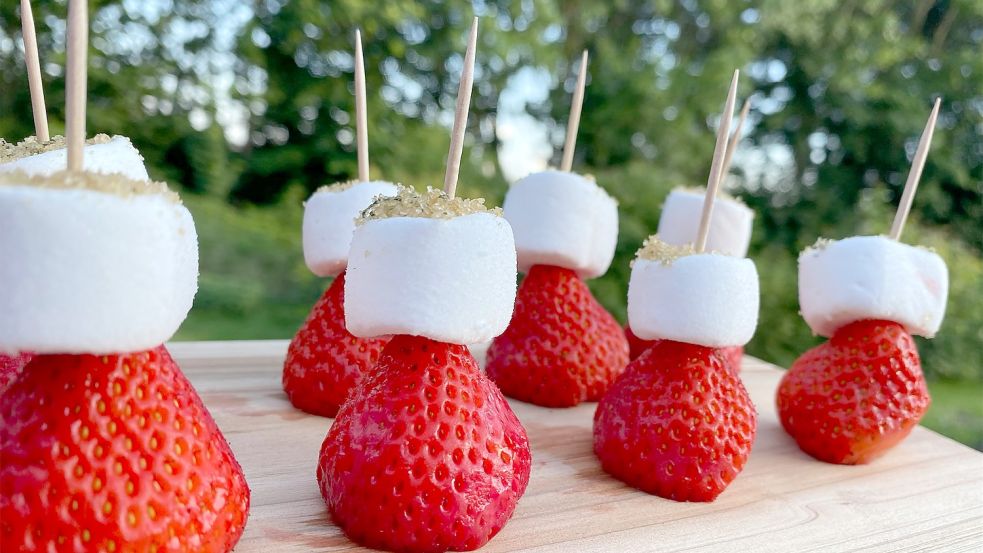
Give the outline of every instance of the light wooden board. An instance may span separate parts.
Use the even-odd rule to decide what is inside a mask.
[[[529,487],[510,522],[482,551],[588,552],[639,551],[815,552],[826,551],[983,551],[983,455],[919,426],[905,442],[871,465],[850,467],[821,463],[800,452],[778,423],[773,401],[780,370],[760,361],[747,357],[742,375],[759,412],[758,434],[748,466],[713,504],[677,503],[639,492],[605,475],[592,452],[592,403],[569,409],[546,409],[519,402],[511,403],[530,436],[534,463]],[[359,550],[330,521],[315,482],[317,453],[332,420],[303,414],[290,406],[279,384],[286,341],[173,343],[169,348],[199,392],[230,443],[243,468],[252,491],[252,506],[246,530],[236,552],[254,552]]]

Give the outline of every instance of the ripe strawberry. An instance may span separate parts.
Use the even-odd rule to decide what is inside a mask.
[[[0,394],[4,391],[20,373],[23,368],[29,363],[32,357],[31,353],[22,353],[14,355],[7,355],[0,353]]]
[[[574,406],[583,401],[598,401],[628,363],[628,343],[617,321],[597,302],[584,282],[571,270],[554,266],[536,265],[531,268],[519,287],[513,317],[506,332],[494,340],[488,351],[486,372],[507,396],[543,406],[556,407]]]
[[[478,549],[506,524],[529,481],[531,458],[526,432],[497,388],[481,372],[467,348],[418,337],[396,336],[385,348],[378,365],[369,372],[339,412],[322,445],[316,478],[333,519],[353,541],[368,547],[400,551],[421,552]]]
[[[3,551],[148,551],[161,550],[219,552],[231,550],[243,532],[249,504],[249,492],[242,471],[212,417],[162,345],[154,350],[122,355],[39,355],[7,391],[0,406],[0,547]]]
[[[782,425],[803,451],[822,461],[841,464],[859,464],[868,462],[882,454],[906,437],[929,408],[930,400],[914,340],[901,325],[889,321],[865,320],[852,323],[837,330],[830,340],[804,353],[784,375],[777,391],[777,406]]]
[[[629,344],[629,356],[631,360],[634,360],[655,343],[655,340],[644,340],[636,336],[628,325],[626,325],[624,331]],[[741,368],[741,364],[743,357],[743,346],[730,346],[726,347],[718,348],[719,353],[723,356],[728,366],[739,373]]]
[[[726,369],[720,355],[712,348],[664,340],[659,341],[629,365],[598,405],[594,419],[594,449],[605,471],[632,486],[646,492],[677,501],[712,501],[722,492],[744,467],[751,449],[756,431],[756,411],[741,381],[734,372]]]
[[[315,305],[307,319],[290,343],[285,361],[282,379],[283,387],[292,404],[297,408],[312,414],[333,418],[342,404],[365,372],[375,365],[388,339],[365,339],[356,337],[347,331],[345,324],[344,301],[345,273],[335,279]]]

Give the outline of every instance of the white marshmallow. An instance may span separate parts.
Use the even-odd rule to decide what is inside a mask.
[[[3,223],[0,246],[0,352],[25,351],[44,353],[105,353],[138,351],[155,347],[171,337],[189,312],[197,287],[198,261],[197,236],[192,216],[184,206],[159,194],[119,195],[85,189],[67,189],[1,185],[0,190],[0,219]]]
[[[305,204],[303,223],[303,245],[305,261],[311,271],[320,277],[335,276],[346,269],[356,217],[379,196],[395,196],[398,190],[397,186],[391,183],[379,181],[357,183],[348,188],[338,191],[327,188],[316,191]]]
[[[142,156],[125,136],[113,136],[108,142],[85,145],[82,163],[85,171],[106,174],[119,173],[130,179],[148,181],[149,177]],[[25,157],[0,165],[0,172],[19,170],[30,175],[48,175],[67,169],[67,151],[65,147],[39,154]]]
[[[840,327],[859,320],[874,319],[888,320],[904,325],[910,333],[932,338],[939,329],[945,314],[948,289],[948,273],[946,265],[940,256],[926,249],[901,243],[883,236],[857,236],[806,249],[799,256],[799,300],[802,316],[814,333],[828,338]]]
[[[556,171],[546,171],[532,174],[516,182],[510,187],[503,205],[505,217],[512,226],[515,236],[519,270],[526,272],[533,265],[539,264],[559,266],[575,270],[582,278],[592,278],[605,274],[613,259],[618,233],[618,219],[617,202],[593,181],[573,173]]]
[[[516,290],[516,256],[512,231],[506,219],[488,213],[473,213],[468,215],[445,219],[414,217],[394,217],[368,221],[356,227],[346,276],[345,299],[346,326],[352,334],[362,337],[402,334],[422,336],[439,341],[458,344],[471,344],[487,341],[503,333],[511,319]]]
[[[674,260],[669,264],[647,259],[636,259],[632,269],[628,292],[628,320],[633,333],[644,340],[665,339],[712,347],[735,346],[744,345],[753,337],[758,319],[759,301],[758,277],[754,263],[748,259],[713,253],[686,255]]]
[[[715,199],[706,250],[737,257],[746,257],[752,233],[754,212],[742,202],[720,195]],[[677,188],[668,195],[663,206],[657,232],[658,237],[666,243],[679,246],[695,243],[702,215],[705,193],[700,191]]]

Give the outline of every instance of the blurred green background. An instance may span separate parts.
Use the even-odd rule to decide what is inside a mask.
[[[918,341],[934,400],[924,424],[983,450],[983,25],[983,4],[977,0],[652,1],[600,0],[375,1],[365,0],[90,0],[89,131],[129,135],[144,155],[152,176],[179,186],[196,219],[201,241],[201,279],[195,306],[177,339],[289,338],[327,283],[311,275],[301,260],[300,233],[303,200],[316,187],[355,175],[351,50],[354,28],[362,28],[366,55],[372,176],[419,186],[440,183],[466,33],[472,15],[481,15],[475,87],[459,195],[502,201],[508,182],[557,162],[580,50],[590,50],[591,64],[574,170],[591,174],[621,202],[621,228],[617,256],[610,273],[589,283],[595,293],[623,322],[629,258],[656,225],[664,195],[676,185],[704,185],[724,95],[733,69],[742,69],[740,99],[751,98],[751,112],[726,187],[758,211],[751,254],[761,274],[762,317],[749,353],[785,366],[818,341],[797,314],[796,253],[822,236],[834,238],[887,231],[919,136],[935,96],[943,96],[942,115],[904,240],[934,247],[948,262],[952,281],[947,319],[937,339]],[[0,3],[0,136],[12,142],[33,133],[16,1]],[[62,132],[65,1],[33,1],[52,133]]]

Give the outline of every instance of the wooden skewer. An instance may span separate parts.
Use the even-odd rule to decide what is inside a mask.
[[[355,98],[358,174],[358,181],[369,182],[369,158],[367,132],[367,108],[365,78],[364,62],[360,30],[356,30],[355,35]]]
[[[83,167],[83,154],[85,139],[85,125],[88,25],[87,0],[69,0],[68,19],[66,105],[66,131],[68,162],[68,171],[81,171]]]
[[[941,98],[937,98],[927,123],[920,138],[912,164],[890,233],[890,239],[899,240],[912,206],[915,193],[926,162],[938,116],[940,108]]]
[[[740,140],[742,129],[749,111],[750,103],[750,97],[744,101],[733,135],[728,143],[720,173],[721,185],[728,174],[732,160],[733,155]]]
[[[22,31],[25,53],[25,57],[35,128],[35,136],[39,142],[46,142],[50,140],[43,90],[38,48],[34,22],[30,0],[21,0],[21,13]]]
[[[585,91],[587,67],[588,61],[588,52],[585,48],[583,52],[576,86],[571,105],[571,109],[567,129],[561,165],[561,170],[567,172],[571,171],[575,148]]]
[[[455,110],[455,115],[449,150],[447,158],[444,185],[444,191],[448,197],[454,197],[459,175],[472,89],[478,28],[478,17],[474,17],[471,29],[462,72]]]
[[[697,253],[705,252],[715,198],[720,182],[721,169],[727,141],[729,134],[730,123],[733,117],[739,75],[739,71],[735,69],[718,130],[710,173],[695,247]]]

